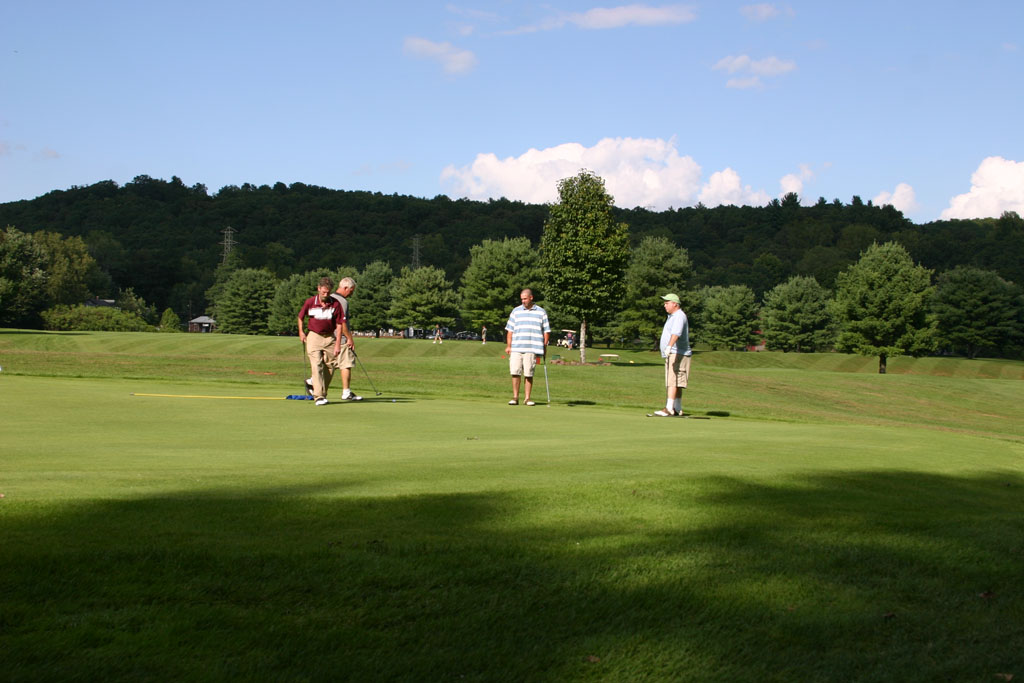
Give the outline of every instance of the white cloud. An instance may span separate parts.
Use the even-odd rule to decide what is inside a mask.
[[[16,143],[12,144],[0,141],[0,156],[10,155],[16,152],[28,152],[29,148],[24,143]],[[46,147],[41,153],[36,153],[36,156],[42,158],[59,158],[60,154]]]
[[[905,214],[911,212],[916,211],[919,207],[913,187],[906,183],[899,183],[892,192],[884,191],[880,193],[873,199],[873,203],[878,206],[891,205],[896,209]]]
[[[581,13],[568,13],[547,19],[537,25],[520,27],[511,33],[526,33],[563,28],[568,25],[587,30],[597,30],[619,28],[630,26],[660,26],[687,23],[696,20],[696,13],[692,5],[675,4],[656,7],[638,4],[633,4],[608,8],[594,8]]]
[[[476,22],[490,24],[503,21],[502,17],[496,13],[483,11],[459,6],[454,4],[448,4],[445,9],[450,13],[474,23],[467,23],[463,22],[457,23],[454,27],[454,31],[459,35],[464,37],[475,34],[477,30]]]
[[[728,73],[732,74],[748,67],[751,61],[750,57],[746,55],[734,56],[730,55],[719,60],[712,68],[714,70],[724,70]]]
[[[740,8],[740,11],[748,20],[761,22],[771,19],[779,15],[779,10],[775,5],[767,3],[761,3],[759,4],[747,5]]]
[[[744,89],[762,86],[761,77],[773,77],[782,75],[796,69],[796,62],[783,60],[773,56],[758,60],[754,60],[747,55],[730,56],[721,59],[713,66],[711,70],[722,70],[729,74],[742,74],[738,77],[729,79],[726,83],[726,87]]]
[[[649,26],[671,25],[693,21],[697,17],[692,7],[685,5],[671,5],[659,7],[652,7],[637,4],[610,8],[595,8],[581,14],[571,14],[568,21],[582,29],[601,29],[618,28],[630,25]]]
[[[478,60],[473,52],[457,48],[449,43],[436,43],[423,38],[409,37],[404,40],[404,49],[405,53],[414,57],[436,61],[441,64],[446,73],[455,75],[469,73],[475,66]]]
[[[736,78],[729,79],[726,83],[726,88],[741,89],[762,88],[763,84],[760,78],[756,76],[750,76],[752,77]]]
[[[501,197],[532,203],[548,203],[557,201],[557,183],[562,179],[576,175],[582,169],[587,169],[602,177],[617,206],[628,208],[640,206],[657,210],[691,205],[699,201],[709,206],[724,204],[744,204],[763,205],[770,199],[766,193],[742,186],[738,174],[730,168],[712,175],[706,184],[702,184],[702,169],[691,157],[679,155],[675,139],[606,138],[589,148],[577,143],[567,143],[541,150],[531,149],[520,156],[500,159],[495,154],[478,154],[472,164],[458,168],[453,165],[446,167],[441,174],[441,183],[450,189],[449,194],[478,200]]]
[[[770,197],[763,191],[755,191],[749,186],[743,186],[739,174],[729,168],[711,174],[708,182],[703,187],[699,196],[699,201],[706,206],[712,207],[725,204],[738,206],[745,205],[760,206],[770,201]]]
[[[446,10],[450,13],[481,21],[492,22],[501,21],[502,19],[500,15],[496,13],[469,8],[462,7],[454,4],[446,4]]]
[[[1012,211],[1024,215],[1024,162],[1018,162],[995,156],[984,159],[971,177],[971,188],[969,192],[957,196],[952,199],[949,207],[940,214],[940,219],[962,219],[992,217],[999,217],[1003,212]]]
[[[761,76],[776,76],[784,74],[795,69],[797,64],[792,61],[785,61],[773,56],[760,60],[750,62],[750,70],[755,74]]]
[[[807,164],[801,164],[798,173],[785,175],[780,180],[781,196],[791,193],[802,194],[804,183],[814,177],[813,172]]]

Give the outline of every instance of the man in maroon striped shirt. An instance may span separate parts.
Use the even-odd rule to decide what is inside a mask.
[[[330,296],[333,285],[332,278],[324,277],[319,282],[316,295],[306,300],[300,310],[297,318],[299,335],[305,346],[312,370],[312,380],[315,405],[320,406],[329,404],[326,396],[333,374],[331,360],[340,354],[342,334],[351,348],[353,341],[341,303]],[[304,319],[308,317],[308,333],[305,330]]]

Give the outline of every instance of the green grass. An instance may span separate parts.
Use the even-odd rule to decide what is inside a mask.
[[[1022,364],[894,358],[888,376],[875,375],[872,360],[832,355],[698,353],[685,407],[711,420],[648,420],[642,414],[661,403],[660,364],[654,354],[622,351],[611,367],[549,366],[553,407],[506,407],[509,385],[500,345],[360,339],[356,347],[384,397],[375,401],[358,367],[353,382],[366,402],[315,408],[305,401],[148,397],[139,393],[269,397],[297,393],[304,370],[297,340],[206,335],[104,334],[65,335],[0,332],[0,494],[0,650],[4,680],[131,679],[258,680],[992,681],[1002,672],[1024,677],[1024,418]]]

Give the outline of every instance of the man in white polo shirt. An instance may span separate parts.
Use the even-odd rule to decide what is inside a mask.
[[[546,311],[541,307],[534,305],[532,289],[523,289],[520,295],[521,305],[512,310],[506,326],[506,345],[505,352],[509,359],[513,391],[513,398],[509,401],[509,405],[518,405],[521,385],[521,375],[525,380],[525,405],[530,406],[536,405],[531,399],[534,371],[538,356],[544,358],[550,335],[550,325]]]

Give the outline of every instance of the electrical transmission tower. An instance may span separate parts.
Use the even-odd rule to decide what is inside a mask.
[[[412,267],[413,270],[420,268],[420,257],[421,235],[417,234],[413,236],[413,244]]]
[[[224,239],[220,244],[223,244],[222,264],[227,262],[228,256],[237,243],[234,239],[233,236],[236,231],[230,226],[227,226],[222,232]]]

